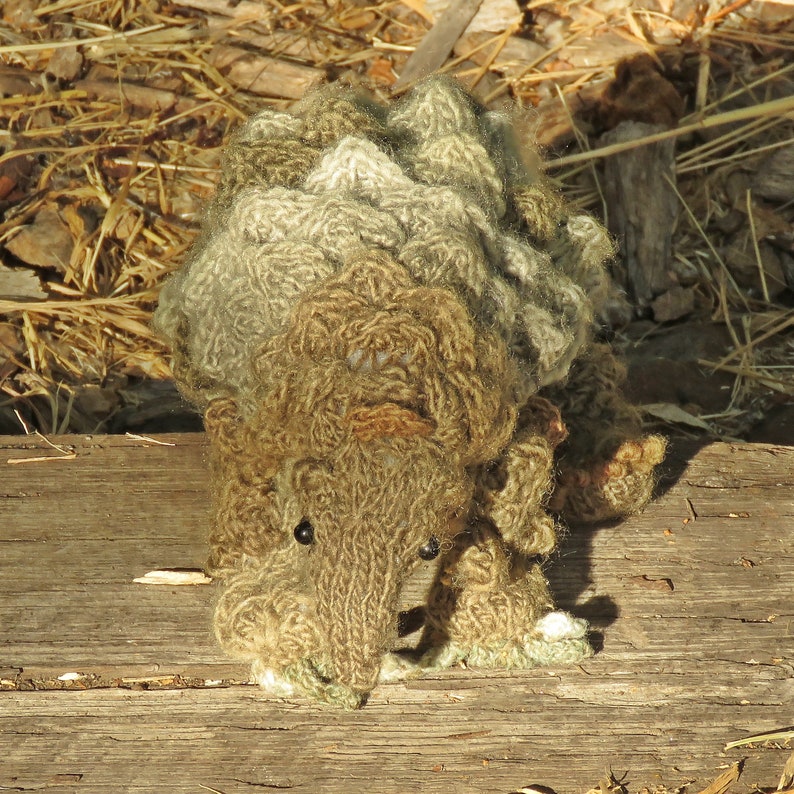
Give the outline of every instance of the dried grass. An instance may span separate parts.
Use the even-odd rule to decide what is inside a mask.
[[[385,97],[408,57],[430,28],[430,16],[422,0],[327,4],[310,0],[292,3],[213,0],[135,1],[60,0],[48,4],[9,0],[0,21],[0,251],[4,264],[28,268],[39,275],[49,297],[0,296],[0,383],[7,417],[13,409],[42,431],[102,429],[125,402],[111,396],[144,379],[168,379],[167,353],[148,326],[163,278],[179,265],[196,232],[201,208],[216,182],[220,146],[241,120],[260,107],[287,108],[297,92],[321,79],[343,79],[368,86]],[[456,72],[496,107],[509,96],[524,110],[547,149],[550,175],[564,185],[571,200],[599,214],[604,202],[598,179],[601,160],[619,151],[674,137],[681,217],[673,239],[674,268],[680,281],[697,289],[699,313],[725,324],[736,341],[730,355],[702,365],[735,376],[734,398],[723,422],[712,416],[709,422],[728,433],[739,432],[770,393],[792,396],[794,380],[791,364],[791,284],[782,289],[769,269],[768,239],[794,220],[793,204],[759,198],[752,177],[766,158],[791,142],[794,113],[791,24],[763,20],[763,3],[734,3],[699,16],[676,20],[660,8],[636,9],[629,3],[525,3],[526,17],[458,48],[443,69]],[[581,112],[593,106],[621,56],[647,51],[677,77],[694,111],[673,129],[616,146],[601,146]],[[31,262],[11,253],[16,237],[51,211],[72,240],[63,261]],[[218,63],[219,51],[242,47],[268,81],[265,94],[249,69],[248,79]],[[726,255],[741,237],[754,273],[739,272]],[[517,34],[537,38],[545,51],[516,61]],[[725,231],[725,219],[738,213],[738,227]],[[97,389],[109,400],[97,403]]]

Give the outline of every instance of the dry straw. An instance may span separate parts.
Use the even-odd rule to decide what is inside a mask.
[[[86,410],[98,428],[107,414],[91,413],[82,400],[85,386],[115,389],[129,379],[168,377],[166,352],[148,326],[162,279],[180,264],[217,177],[218,148],[240,122],[261,107],[288,108],[297,93],[329,76],[366,83],[384,96],[432,22],[423,3],[392,0],[356,7],[304,1],[291,4],[181,0],[167,5],[71,0],[45,4],[20,1],[0,19],[0,248],[4,263],[23,267],[45,285],[21,294],[0,288],[0,408],[12,426],[14,406],[44,431],[62,427],[87,430]],[[681,215],[673,240],[674,266],[686,274],[699,297],[699,306],[735,336],[732,356],[708,364],[736,377],[735,400],[723,425],[731,433],[740,428],[736,420],[769,391],[791,395],[793,379],[787,355],[791,310],[778,301],[780,274],[770,264],[770,221],[793,222],[791,200],[765,201],[755,184],[745,185],[739,207],[724,186],[755,173],[792,139],[791,23],[764,20],[764,4],[730,4],[694,19],[676,19],[659,8],[638,9],[624,2],[599,15],[582,2],[561,12],[555,3],[530,2],[524,19],[508,18],[501,30],[461,41],[443,69],[454,71],[496,105],[512,95],[525,108],[530,127],[548,145],[574,140],[567,150],[550,151],[551,174],[575,203],[598,212],[604,204],[597,180],[602,158],[616,151],[571,128],[581,124],[579,111],[594,103],[621,56],[645,51],[669,65],[682,91],[691,91],[694,112],[675,129],[620,145],[623,149],[674,137]],[[15,238],[53,209],[73,243],[58,267],[12,255]],[[743,233],[751,266],[742,281],[726,253]],[[739,211],[742,229],[726,233],[717,221]],[[529,54],[527,37],[543,45]]]

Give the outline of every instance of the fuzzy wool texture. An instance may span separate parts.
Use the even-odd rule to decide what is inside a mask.
[[[203,409],[212,447],[213,493],[210,568],[225,584],[214,615],[217,637],[230,654],[251,661],[254,678],[280,694],[298,692],[347,708],[361,705],[380,677],[446,666],[463,660],[486,668],[571,663],[590,654],[584,623],[556,610],[538,561],[557,547],[557,521],[548,508],[570,520],[599,520],[635,512],[648,500],[665,442],[641,434],[638,414],[619,396],[622,371],[607,347],[592,344],[593,318],[602,310],[610,289],[604,265],[614,250],[608,235],[592,218],[568,210],[557,192],[532,168],[505,117],[482,109],[452,80],[430,77],[405,97],[385,107],[350,89],[330,85],[308,96],[289,113],[261,111],[236,132],[225,153],[220,184],[188,260],[163,289],[154,322],[173,347],[175,375],[184,393]],[[400,591],[429,548],[439,554],[415,662],[385,671],[384,660],[396,642]],[[312,537],[298,541],[293,529],[309,524]]]

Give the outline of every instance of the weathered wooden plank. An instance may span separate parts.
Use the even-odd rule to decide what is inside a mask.
[[[64,791],[251,791],[265,787],[300,787],[308,791],[508,792],[535,781],[565,792],[584,792],[609,769],[629,772],[630,788],[705,784],[727,761],[748,757],[744,788],[775,785],[788,752],[774,747],[722,752],[724,743],[747,734],[786,727],[794,721],[794,610],[792,606],[794,502],[794,448],[719,444],[670,456],[663,495],[643,514],[615,526],[571,530],[548,572],[559,603],[590,619],[601,652],[577,668],[489,673],[461,669],[378,688],[364,711],[347,715],[302,701],[280,701],[244,684],[246,669],[227,661],[215,646],[209,630],[213,587],[146,587],[131,581],[152,568],[202,565],[207,506],[206,446],[202,435],[157,437],[176,446],[155,445],[119,437],[74,437],[57,440],[77,454],[73,460],[10,464],[6,460],[60,454],[33,438],[0,438],[0,677],[9,691],[0,692],[0,788],[56,787]],[[422,581],[416,582],[407,601],[420,598]],[[57,680],[69,672],[86,674],[77,680]]]

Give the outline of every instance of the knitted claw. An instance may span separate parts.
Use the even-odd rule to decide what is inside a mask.
[[[464,659],[473,666],[523,668],[576,661],[593,653],[586,640],[587,624],[562,612],[554,612],[547,583],[538,565],[530,563],[524,555],[509,555],[500,537],[488,526],[480,525],[456,538],[456,545],[446,556],[429,594],[427,612],[427,626],[419,647],[423,654],[420,664],[423,668],[446,668]]]
[[[623,442],[608,460],[595,462],[590,468],[562,468],[549,507],[572,521],[591,523],[630,515],[641,510],[651,498],[654,485],[654,469],[663,459],[666,446],[665,439],[656,435],[650,435],[638,440],[628,440]]]
[[[551,488],[554,450],[565,437],[566,432],[558,410],[545,399],[535,396],[529,400],[522,410],[515,435],[505,452],[485,469],[480,478],[477,502],[482,517],[491,522],[511,549],[527,555],[544,555],[552,551],[558,542],[554,519],[543,509]]]
[[[548,613],[537,621],[531,629],[517,639],[493,640],[484,644],[465,645],[451,641],[426,653],[420,663],[425,670],[444,668],[463,661],[469,667],[481,668],[528,669],[536,667],[575,663],[593,655],[593,650],[587,639],[588,623],[561,610]]]

